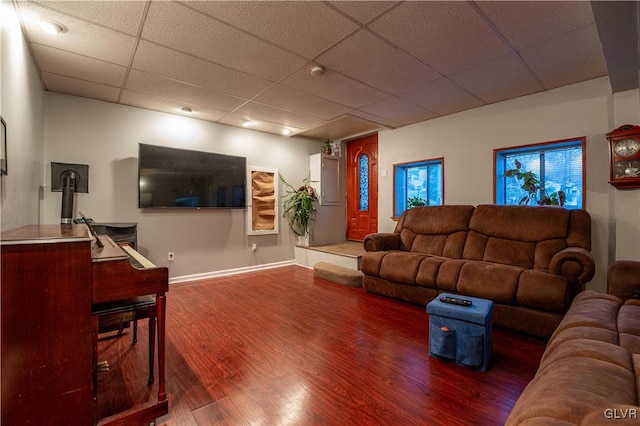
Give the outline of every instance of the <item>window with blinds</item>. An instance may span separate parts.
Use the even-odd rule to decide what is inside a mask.
[[[424,160],[406,163],[394,164],[394,217],[399,217],[408,208],[419,206],[443,205],[443,158],[438,159]]]
[[[563,207],[571,209],[583,209],[585,204],[584,177],[584,154],[585,137],[575,139],[551,142],[527,146],[495,150],[494,155],[495,159],[496,203],[505,205],[524,204],[527,193],[522,187],[524,182],[513,177],[505,177],[505,171],[516,169],[519,162],[521,171],[534,172],[540,183],[540,189],[535,198],[530,198],[526,204],[537,205],[543,195],[552,196],[564,193],[564,203]]]

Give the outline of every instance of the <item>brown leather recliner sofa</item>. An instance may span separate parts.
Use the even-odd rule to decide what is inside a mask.
[[[527,425],[640,425],[640,301],[632,296],[640,290],[640,261],[617,261],[610,266],[608,276],[608,294],[587,290],[578,295],[548,343],[536,375],[523,391],[506,422],[506,426]]]
[[[591,249],[591,217],[585,210],[571,210],[555,207],[484,205],[476,206],[450,205],[411,208],[402,214],[393,233],[377,233],[366,236],[363,243],[366,251],[362,258],[363,286],[367,291],[424,305],[441,293],[445,292],[489,299],[494,301],[493,324],[542,337],[549,337],[557,327],[574,298],[594,275],[595,267]]]

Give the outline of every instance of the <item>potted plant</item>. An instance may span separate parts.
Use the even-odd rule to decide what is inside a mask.
[[[515,164],[516,168],[505,171],[504,176],[507,177],[515,177],[517,180],[522,182],[521,188],[527,193],[519,200],[519,204],[524,205],[529,204],[533,201],[535,204],[542,205],[548,205],[563,206],[566,199],[565,191],[559,191],[546,194],[544,189],[538,177],[534,172],[522,170],[522,164],[517,160],[515,160]]]
[[[327,155],[331,155],[332,153],[332,142],[334,142],[327,138],[324,142],[323,147],[323,153]]]
[[[425,199],[421,197],[415,196],[407,198],[407,206],[408,210],[410,208],[422,206],[428,206],[428,200]]]
[[[299,237],[304,238],[308,237],[310,224],[315,218],[316,210],[314,204],[318,199],[314,188],[309,185],[309,178],[304,179],[302,185],[297,188],[290,184],[280,174],[280,179],[286,188],[286,194],[282,196],[284,197],[283,207],[283,215],[287,220],[291,231]]]

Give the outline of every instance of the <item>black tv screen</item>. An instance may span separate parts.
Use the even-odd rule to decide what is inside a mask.
[[[245,208],[246,158],[235,156],[143,144],[139,144],[138,203],[139,208]]]

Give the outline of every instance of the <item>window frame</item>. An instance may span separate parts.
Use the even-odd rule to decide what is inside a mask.
[[[504,176],[498,176],[498,162],[504,154],[511,154],[517,152],[537,151],[549,146],[549,150],[554,146],[558,147],[564,144],[569,145],[573,142],[581,147],[582,153],[582,204],[581,210],[586,210],[586,195],[587,191],[586,168],[586,136],[576,137],[552,141],[529,144],[493,149],[493,203],[498,205],[497,198],[497,186],[499,182],[503,182]]]
[[[445,161],[444,157],[438,157],[436,158],[424,159],[393,164],[393,186],[392,209],[392,220],[398,221],[401,216],[397,216],[395,211],[396,201],[396,180],[397,173],[396,172],[398,167],[405,169],[416,166],[434,164],[439,164],[441,167],[441,172],[442,176],[441,181],[442,205],[445,205]]]

